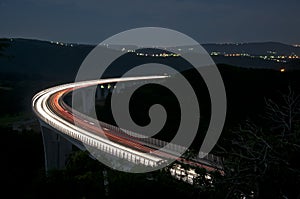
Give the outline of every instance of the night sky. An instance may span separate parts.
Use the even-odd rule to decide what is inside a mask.
[[[33,38],[47,40],[96,44],[102,41],[108,37],[125,30],[133,28],[150,26],[170,28],[185,33],[201,43],[244,42],[276,41],[291,44],[300,43],[300,0],[254,0],[250,1],[242,0],[208,0],[204,1],[198,0],[124,0],[117,1],[111,0],[0,0],[0,37],[10,37]]]

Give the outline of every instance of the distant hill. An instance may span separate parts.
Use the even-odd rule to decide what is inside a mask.
[[[285,44],[277,42],[262,42],[260,43],[250,43],[230,44],[232,43],[226,44],[203,44],[202,46],[209,52],[217,51],[219,52],[232,54],[237,53],[246,53],[252,55],[268,55],[272,54],[279,55],[288,55],[295,54],[300,56],[300,48]]]
[[[254,68],[266,68],[278,70],[279,68],[294,69],[300,70],[300,59],[292,60],[286,60],[286,62],[278,62],[274,60],[267,60],[260,58],[265,56],[269,57],[274,56],[274,57],[281,56],[288,56],[295,55],[300,56],[300,48],[294,46],[276,42],[263,42],[261,43],[250,43],[228,44],[203,44],[202,46],[210,53],[220,53],[221,55],[228,54],[246,54],[249,56],[239,57],[234,57],[214,56],[212,57],[216,64],[226,64],[243,67]]]
[[[45,41],[26,39],[0,39],[0,44],[9,44],[1,49],[1,54],[5,56],[0,56],[0,73],[17,73],[50,78],[61,79],[68,81],[73,81],[79,67],[84,59],[95,46],[91,45],[76,44],[56,42]],[[289,55],[293,54],[300,55],[300,48],[294,47],[293,46],[274,42],[266,42],[264,43],[225,44],[203,44],[203,47],[210,53],[214,52],[229,53],[245,53],[253,55],[266,55],[270,54],[283,55]],[[295,69],[299,69],[299,60],[295,60],[287,63],[277,63],[273,61],[259,59],[255,59],[248,57],[235,57],[213,56],[212,57],[217,64],[226,64],[243,67],[260,68],[269,68],[276,69],[283,67],[287,67]],[[126,62],[133,56],[124,58],[123,62],[117,60],[115,64],[122,65],[122,68],[115,67],[115,72],[117,75],[132,66],[132,62]],[[132,61],[138,64],[143,64],[145,58],[137,57]],[[175,59],[178,61],[177,65],[184,64],[176,58],[167,58],[169,63]],[[163,58],[146,58],[149,61],[157,62],[158,59],[165,59]],[[117,46],[112,49],[107,49],[114,51],[123,49]],[[185,50],[192,49],[189,47]],[[130,47],[126,46],[127,50]],[[185,53],[184,48],[182,53]]]
[[[37,75],[41,75],[48,76],[54,78],[63,78],[69,79],[75,75],[81,63],[84,59],[87,54],[92,50],[94,46],[86,45],[81,45],[73,44],[65,45],[53,43],[46,41],[33,40],[23,39],[10,39],[8,43],[10,45],[4,49],[2,53],[6,55],[0,58],[0,72],[5,73],[16,73]]]

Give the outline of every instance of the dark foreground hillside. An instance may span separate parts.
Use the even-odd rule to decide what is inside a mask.
[[[277,70],[239,68],[227,65],[219,65],[218,67],[223,78],[227,94],[228,111],[225,125],[221,138],[212,152],[224,158],[225,177],[214,176],[213,184],[206,182],[202,174],[198,184],[192,186],[173,179],[164,170],[147,174],[135,175],[117,172],[110,169],[89,158],[87,153],[76,151],[70,158],[67,168],[61,171],[52,171],[46,176],[44,170],[44,162],[42,141],[37,121],[31,110],[31,99],[33,95],[44,88],[68,82],[71,78],[64,79],[64,73],[54,77],[50,72],[42,75],[18,73],[11,71],[4,71],[0,73],[0,130],[3,142],[1,149],[3,156],[1,165],[3,188],[11,197],[24,198],[97,198],[101,197],[116,198],[125,197],[138,198],[145,197],[145,192],[150,197],[167,194],[172,198],[197,198],[201,197],[210,198],[274,198],[299,198],[300,174],[299,168],[300,142],[300,110],[299,106],[300,82],[300,71],[287,71],[282,73]],[[161,103],[166,105],[169,114],[167,123],[162,132],[157,136],[167,139],[171,138],[178,122],[178,107],[171,93],[162,88],[149,86],[134,95],[133,99],[134,105],[131,110],[132,116],[139,124],[148,124],[147,107],[154,103]],[[202,109],[199,136],[193,144],[193,148],[197,149],[209,122],[210,105],[205,84],[201,81],[193,70],[182,72],[190,81],[201,100],[200,105]],[[114,122],[110,112],[109,99],[103,107],[97,107],[102,119],[108,122]],[[107,170],[109,185],[104,185],[105,176],[102,172]],[[265,99],[273,99],[271,103]],[[76,74],[75,70],[69,73]]]

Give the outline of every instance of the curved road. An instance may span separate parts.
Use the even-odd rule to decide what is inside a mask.
[[[214,167],[197,162],[184,159],[185,158],[179,158],[169,153],[162,152],[155,150],[159,148],[147,145],[139,138],[130,136],[123,132],[118,128],[108,124],[98,121],[101,125],[102,129],[95,125],[95,119],[89,118],[73,110],[63,102],[62,98],[67,94],[77,89],[103,84],[118,82],[155,79],[162,79],[168,76],[147,76],[145,77],[135,77],[117,78],[94,80],[65,84],[47,89],[40,92],[33,97],[32,104],[33,109],[39,119],[61,132],[78,140],[89,145],[98,146],[96,142],[104,143],[121,150],[126,151],[140,158],[137,160],[141,163],[149,162],[149,166],[156,166],[169,160],[167,159],[176,159],[180,162],[191,165],[204,168],[209,171],[219,170],[222,174],[224,172]],[[74,121],[74,119],[76,122],[76,126]]]

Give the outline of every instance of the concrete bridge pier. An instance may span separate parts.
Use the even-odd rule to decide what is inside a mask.
[[[96,94],[96,99],[99,100],[103,100],[104,99],[103,90],[100,85],[97,85]]]
[[[41,126],[41,131],[43,140],[44,150],[45,164],[45,168],[46,172],[53,169],[61,169],[65,168],[67,161],[69,156],[72,151],[72,144],[58,133],[42,125]]]
[[[82,105],[82,110],[81,110],[83,114],[89,115],[89,114],[93,107],[91,106],[93,101],[94,99],[95,101],[95,96],[92,95],[92,91],[91,90],[93,89],[89,88],[81,91]]]

